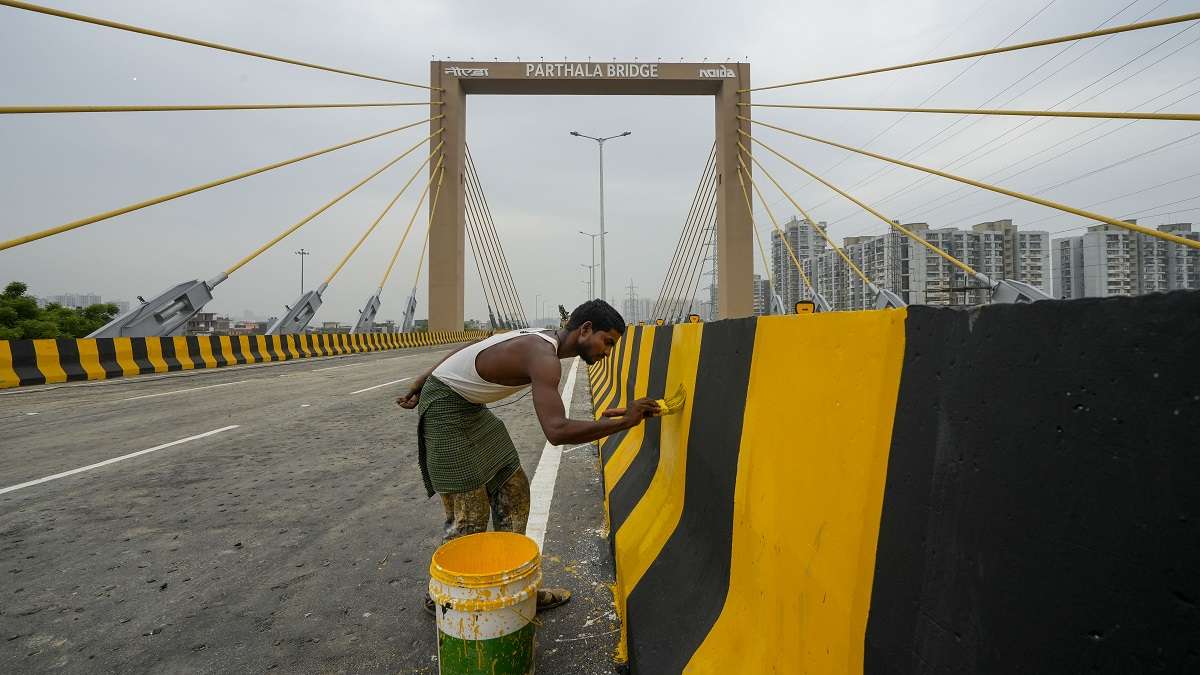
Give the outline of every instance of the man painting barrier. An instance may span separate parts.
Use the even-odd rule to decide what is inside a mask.
[[[419,462],[428,496],[440,493],[446,511],[444,541],[486,530],[490,516],[495,530],[524,533],[529,513],[529,483],[507,428],[486,406],[531,387],[535,412],[547,440],[554,445],[587,443],[635,426],[658,410],[654,400],[638,399],[627,408],[607,411],[603,420],[570,420],[558,391],[562,371],[560,361],[577,356],[590,365],[607,356],[626,328],[621,315],[605,301],[596,298],[577,307],[560,330],[522,330],[497,335],[456,350],[415,380],[409,392],[396,401],[403,409],[418,409]],[[568,601],[571,593],[565,589],[541,589],[538,595],[538,610],[555,607]],[[432,600],[426,597],[426,608],[432,613]]]

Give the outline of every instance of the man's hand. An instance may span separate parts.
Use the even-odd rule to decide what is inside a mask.
[[[396,402],[400,407],[407,409],[413,409],[418,405],[420,393],[420,388],[415,388],[397,399]]]
[[[602,413],[602,417],[613,418],[619,417],[630,421],[635,424],[648,417],[655,415],[659,411],[658,406],[655,400],[647,398],[636,399],[628,408],[615,408],[607,410]]]

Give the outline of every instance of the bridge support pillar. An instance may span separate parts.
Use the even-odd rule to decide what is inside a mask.
[[[753,314],[753,246],[752,215],[748,212],[737,179],[739,148],[739,140],[749,149],[750,143],[737,132],[751,133],[750,122],[737,119],[739,115],[747,118],[751,115],[749,106],[738,107],[738,103],[750,103],[750,92],[739,94],[736,90],[750,87],[750,66],[745,62],[728,67],[735,69],[737,76],[723,80],[716,96],[715,132],[716,136],[717,198],[717,227],[716,234],[717,256],[718,316],[723,319],[749,316]]]
[[[432,140],[431,146],[443,140],[445,177],[435,211],[430,194],[431,229],[429,247],[428,308],[429,330],[461,331],[464,324],[465,205],[464,201],[466,96],[457,77],[446,76],[444,62],[431,62],[431,84],[443,90],[430,92],[433,101],[443,101],[442,105],[433,107],[433,114],[445,116],[431,121],[431,133],[443,130],[440,137]],[[430,162],[431,172],[436,164],[435,160]]]

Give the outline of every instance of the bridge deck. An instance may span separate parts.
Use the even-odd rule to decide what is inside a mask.
[[[238,427],[59,479],[0,494],[0,570],[4,599],[0,604],[0,671],[21,672],[63,669],[69,672],[251,672],[277,668],[282,672],[436,672],[434,627],[420,606],[429,559],[440,532],[441,504],[425,498],[416,464],[415,414],[399,410],[391,402],[405,383],[371,388],[419,373],[445,351],[436,349],[246,367],[60,387],[38,387],[1,394],[0,489],[230,426]],[[544,565],[547,584],[570,586],[578,595],[572,603],[541,618],[539,672],[610,672],[616,625],[611,615],[611,563],[600,530],[602,518],[594,449],[588,445],[563,454],[546,536]],[[545,441],[527,398],[496,411],[510,428],[527,472],[533,475]],[[577,377],[573,408],[577,417],[590,413],[585,377]]]

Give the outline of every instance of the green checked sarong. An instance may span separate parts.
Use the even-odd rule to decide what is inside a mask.
[[[425,486],[430,497],[435,493],[447,494],[471,491],[486,485],[489,494],[494,494],[520,467],[519,456],[504,424],[486,406],[468,401],[436,377],[430,376],[422,387],[417,408],[420,415],[418,431],[420,465]]]

